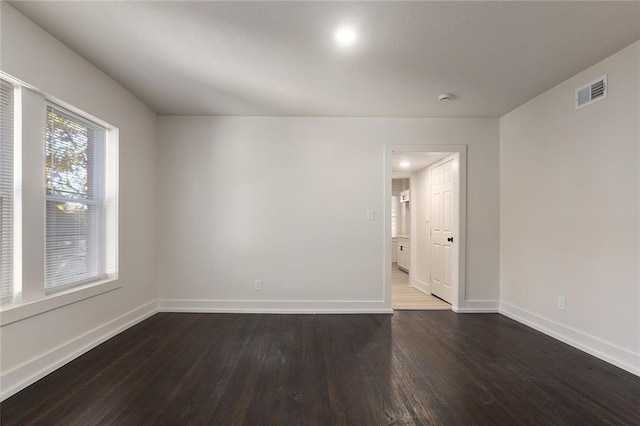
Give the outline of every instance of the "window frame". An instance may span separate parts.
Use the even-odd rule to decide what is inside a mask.
[[[15,131],[14,162],[15,168],[14,221],[14,298],[12,302],[0,305],[0,326],[15,322],[120,288],[118,277],[118,237],[119,233],[118,216],[118,177],[119,173],[118,160],[119,129],[107,122],[62,100],[47,94],[28,84],[0,71],[0,77],[14,85],[16,98],[14,124]],[[104,278],[47,294],[45,290],[46,198],[45,179],[44,131],[46,124],[46,104],[52,104],[106,129],[104,166],[105,174],[105,268],[106,274]]]
[[[95,143],[101,143],[100,150],[101,158],[97,158],[97,151],[87,146],[87,166],[88,182],[87,193],[84,198],[68,198],[61,195],[45,193],[47,211],[49,202],[75,202],[104,208],[100,219],[105,222],[100,229],[106,234],[106,206],[107,202],[106,197],[107,173],[105,160],[106,158],[108,129],[101,125],[85,117],[70,111],[50,101],[46,101],[46,113],[48,117],[50,109],[55,114],[69,120],[73,120],[80,125],[91,126],[104,132],[103,140]],[[87,261],[95,264],[90,267],[96,271],[96,275],[84,278],[64,284],[47,287],[47,278],[45,270],[45,294],[52,294],[94,282],[101,281],[107,278],[106,265],[106,235],[100,235],[91,242],[93,251],[100,252],[99,246],[102,245],[103,259],[96,257]],[[47,259],[48,241],[45,241],[45,267],[48,266]],[[45,231],[47,237],[49,222],[45,212]],[[100,181],[103,187],[96,191],[96,181]],[[43,138],[43,148],[46,153],[46,139]],[[49,179],[45,173],[45,182]],[[90,216],[90,220],[95,220],[95,217]]]

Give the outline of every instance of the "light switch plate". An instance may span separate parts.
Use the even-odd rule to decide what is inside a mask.
[[[369,221],[375,220],[375,210],[373,209],[368,209],[367,212],[367,220],[371,220]]]

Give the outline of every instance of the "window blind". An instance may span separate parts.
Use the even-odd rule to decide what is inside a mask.
[[[14,189],[13,166],[14,136],[14,87],[8,83],[0,80],[0,304],[11,301],[13,294],[13,241]]]
[[[45,263],[45,292],[51,293],[105,278],[105,258],[106,254],[105,229],[106,204],[105,199],[105,146],[106,130],[101,126],[54,105],[47,105],[47,125],[45,130],[46,192],[46,240]]]

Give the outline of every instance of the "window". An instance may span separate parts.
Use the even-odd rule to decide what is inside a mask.
[[[119,288],[118,271],[118,128],[92,116],[19,81],[0,70],[0,313],[1,326]]]
[[[391,200],[391,230],[392,238],[397,238],[397,223],[398,201],[398,196],[394,195],[393,195]]]
[[[61,108],[48,104],[45,137],[46,227],[45,274],[45,292],[50,293],[106,278],[105,258],[106,254],[105,149],[106,129]]]
[[[11,301],[13,294],[13,217],[14,211],[13,206],[14,202],[13,191],[13,175],[14,171],[13,164],[14,136],[14,86],[0,80],[0,303],[5,303]]]

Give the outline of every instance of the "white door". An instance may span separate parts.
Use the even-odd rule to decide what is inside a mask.
[[[430,184],[431,248],[430,262],[431,278],[431,293],[450,303],[452,298],[452,247],[455,243],[453,234],[454,218],[454,192],[453,159],[431,169]]]

